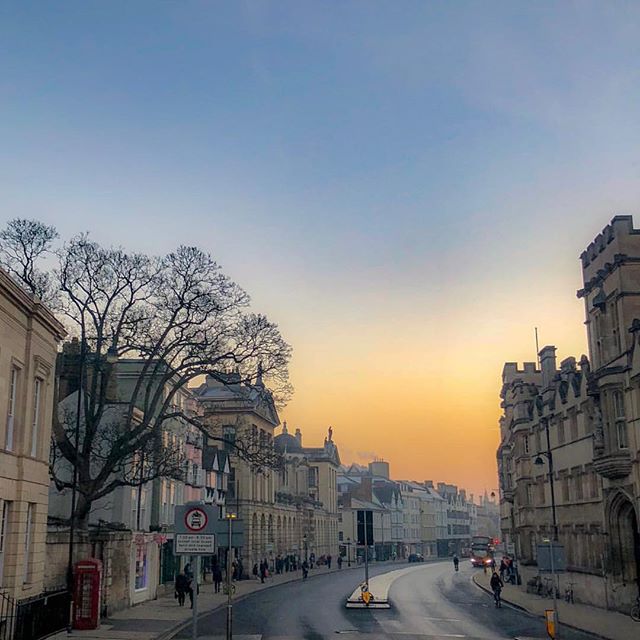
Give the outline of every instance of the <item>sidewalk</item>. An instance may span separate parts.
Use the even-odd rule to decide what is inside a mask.
[[[566,603],[563,599],[558,599],[558,613],[560,628],[564,625],[580,630],[585,631],[610,640],[630,640],[634,638],[640,638],[640,624],[635,622],[628,616],[615,612],[587,605]],[[514,585],[506,584],[502,592],[502,597],[504,601],[543,618],[545,609],[553,609],[553,603],[551,599],[527,593],[523,586],[519,587]],[[490,583],[490,574],[476,573],[473,577],[474,582],[481,588],[491,594]],[[540,619],[540,638],[547,637],[543,619]]]
[[[88,631],[74,630],[70,637],[65,630],[52,636],[53,640],[66,640],[70,638],[82,640],[168,640],[191,624],[192,616],[188,598],[184,607],[178,607],[172,589],[168,594],[115,613],[111,618],[103,620],[99,629]],[[278,585],[302,579],[302,571],[297,571],[272,576],[263,584],[254,579],[244,580],[235,583],[236,590],[233,599],[234,603],[252,593]],[[200,593],[198,597],[198,617],[205,615],[227,603],[227,596],[222,593],[214,595],[212,582],[200,585]],[[309,580],[316,576],[358,569],[362,570],[363,565],[354,565],[350,568],[344,565],[341,571],[334,566],[330,571],[325,567],[317,567],[309,572]],[[372,566],[379,566],[384,563],[376,563]],[[218,635],[224,635],[223,628]],[[389,561],[383,564],[395,564]]]

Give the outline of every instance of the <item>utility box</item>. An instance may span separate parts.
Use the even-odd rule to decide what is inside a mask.
[[[73,601],[73,628],[80,630],[90,630],[98,628],[100,621],[100,608],[102,563],[94,558],[77,562],[74,566]]]

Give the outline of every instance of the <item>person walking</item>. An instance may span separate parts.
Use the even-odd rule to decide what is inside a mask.
[[[302,567],[303,579],[306,580],[308,576],[309,566],[309,564],[306,559],[302,562]]]
[[[184,572],[180,572],[176,577],[175,582],[175,597],[177,598],[179,606],[184,606],[186,593],[189,591],[189,581]]]
[[[327,557],[327,564],[329,571],[331,568],[332,558],[331,554],[328,554]]]
[[[257,581],[259,577],[259,570],[258,563],[255,563],[252,570],[252,574]]]
[[[499,608],[501,607],[501,591],[504,586],[503,582],[499,575],[494,570],[490,582],[490,586],[493,592],[496,607]]]
[[[221,567],[217,561],[213,566],[212,570],[212,574],[214,585],[214,593],[219,593],[222,580],[222,574]]]
[[[267,576],[267,564],[266,560],[263,560],[260,565],[260,577],[261,583],[264,583]]]
[[[343,559],[341,555],[339,555],[337,559],[338,569],[341,570],[343,562]]]
[[[457,555],[458,554],[454,554],[453,559],[454,568],[456,572],[459,570],[459,559]]]

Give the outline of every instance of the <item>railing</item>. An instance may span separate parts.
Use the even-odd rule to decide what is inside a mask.
[[[44,594],[18,602],[15,628],[13,640],[39,640],[65,628],[68,620],[69,610],[69,594],[67,590]]]
[[[39,640],[65,628],[67,623],[69,611],[69,593],[65,590],[45,594],[19,601],[15,600],[4,594],[0,594],[0,640]]]
[[[15,625],[17,602],[5,594],[0,593],[0,640],[13,640],[13,633]]]

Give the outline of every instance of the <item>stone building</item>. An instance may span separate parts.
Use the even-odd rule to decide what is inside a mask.
[[[244,523],[244,547],[236,551],[247,568],[265,558],[271,560],[280,555],[302,558],[305,552],[317,556],[337,553],[337,509],[336,478],[339,461],[337,450],[330,434],[322,448],[304,448],[300,431],[294,436],[286,432],[278,436],[275,448],[274,433],[280,421],[271,395],[259,375],[255,384],[243,384],[233,372],[224,381],[208,376],[203,384],[195,390],[195,396],[200,406],[202,417],[211,435],[225,440],[231,469],[227,497],[228,509],[233,510]],[[264,458],[282,456],[283,463],[278,470],[266,465],[253,464],[238,456],[233,443],[241,444],[244,449]]]
[[[277,476],[276,503],[288,505],[295,504],[301,518],[302,550],[317,557],[324,555],[336,556],[338,549],[337,473],[340,466],[340,460],[337,448],[334,442],[331,427],[322,447],[303,447],[301,429],[296,429],[295,436],[289,435],[285,421],[282,433],[274,438],[274,449],[284,457],[284,464]],[[276,530],[276,542],[274,552],[283,555],[287,553],[284,536],[278,537]]]
[[[65,334],[64,328],[44,306],[16,284],[4,271],[0,269],[0,414],[3,420],[0,432],[0,590],[13,598],[22,599],[40,594],[43,590],[45,566],[45,543],[49,479],[48,468],[53,405],[57,345]]]
[[[541,367],[537,368],[535,363],[525,363],[521,369],[515,363],[506,363],[503,370],[501,440],[498,456],[501,490],[501,525],[505,541],[514,543],[523,578],[528,579],[537,573],[536,558],[537,545],[555,534],[548,455],[550,449],[554,468],[553,485],[558,539],[565,547],[576,599],[604,601],[604,585],[601,579],[605,546],[605,533],[602,520],[602,496],[600,483],[593,466],[592,436],[594,412],[592,400],[588,394],[588,362],[584,357],[578,366],[574,358],[567,358],[557,367],[554,346],[547,346],[540,351]]]
[[[565,546],[569,573],[564,579],[573,581],[576,598],[593,604],[626,611],[640,589],[640,457],[640,230],[634,229],[631,216],[616,216],[581,255],[584,286],[577,295],[584,300],[590,359],[566,359],[556,368],[555,347],[545,347],[540,353],[540,367],[527,362],[522,369],[508,362],[503,369],[501,440],[498,455],[501,490],[501,523],[506,539],[514,542],[522,563],[531,565],[530,573],[535,573],[536,543],[555,534]],[[553,484],[549,480],[549,452],[554,465]],[[551,495],[553,485],[556,508],[555,528]]]

